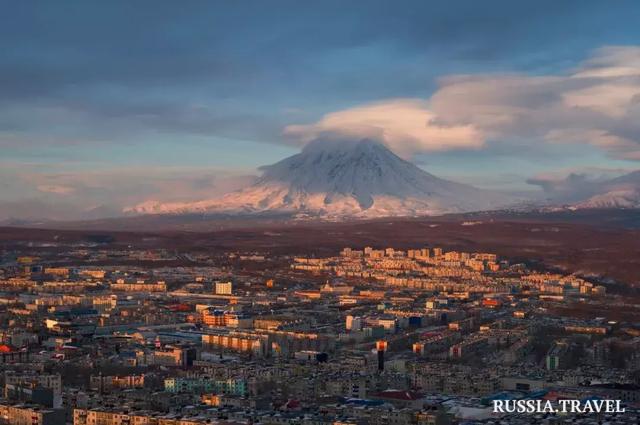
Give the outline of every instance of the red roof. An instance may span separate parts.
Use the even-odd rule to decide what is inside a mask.
[[[14,351],[12,347],[9,346],[4,344],[0,344],[0,353],[8,353]]]
[[[501,304],[502,303],[498,300],[494,298],[485,298],[484,300],[483,298],[482,304],[485,306],[500,306]]]

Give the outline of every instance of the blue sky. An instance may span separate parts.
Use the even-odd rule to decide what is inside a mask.
[[[298,151],[301,145],[323,131],[355,138],[363,120],[392,134],[382,142],[434,174],[490,188],[505,190],[537,190],[526,182],[533,177],[561,178],[570,173],[614,174],[638,168],[640,135],[638,127],[640,90],[640,7],[635,1],[524,1],[195,1],[154,1],[38,1],[2,2],[0,36],[0,219],[42,204],[58,215],[67,205],[82,210],[108,205],[110,214],[127,205],[148,200],[196,199],[217,195],[247,182],[260,165],[271,163]],[[378,107],[393,117],[413,114],[431,128],[426,133],[377,118]]]

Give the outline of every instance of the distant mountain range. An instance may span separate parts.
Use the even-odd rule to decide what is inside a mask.
[[[614,178],[597,180],[589,179],[582,175],[572,174],[566,178],[558,181],[530,180],[530,183],[541,186],[547,195],[544,200],[539,200],[530,204],[532,207],[556,209],[565,208],[574,210],[579,209],[635,209],[640,208],[640,171],[636,171]]]
[[[594,190],[593,195],[586,199],[575,204],[576,208],[640,208],[640,171],[636,171],[625,175],[592,185]]]
[[[162,223],[167,219],[189,223],[207,217],[228,220],[260,220],[317,219],[334,220],[391,217],[410,217],[499,210],[517,212],[529,211],[546,212],[564,210],[613,209],[640,209],[640,170],[616,178],[592,181],[583,176],[573,174],[561,181],[531,180],[530,183],[543,187],[545,197],[530,199],[482,189],[440,178],[399,157],[382,144],[369,140],[343,142],[322,140],[310,143],[299,153],[274,164],[262,168],[262,176],[248,186],[220,197],[193,202],[168,202],[148,201],[120,210],[105,206],[84,210],[67,211],[74,206],[41,204],[37,201],[0,205],[0,210],[5,209],[5,219],[0,221],[0,225],[22,226],[29,225],[45,226],[51,222],[100,220],[111,216],[115,220],[148,220],[147,215],[163,216]],[[44,211],[49,214],[47,218],[37,215]]]
[[[233,214],[290,213],[300,217],[318,217],[332,219],[351,217],[370,218],[374,217],[434,215],[504,208],[515,201],[508,196],[439,178],[400,158],[382,144],[367,139],[355,142],[319,141],[310,143],[299,153],[272,165],[262,168],[263,174],[256,183],[220,198],[189,203],[172,203],[144,202],[126,211],[141,214],[229,213]]]

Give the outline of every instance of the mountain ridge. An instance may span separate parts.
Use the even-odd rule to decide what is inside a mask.
[[[560,185],[566,184],[568,187],[549,199],[547,203],[558,207],[562,206],[577,209],[633,209],[640,208],[640,169],[617,177],[604,180],[590,180],[581,175],[572,174],[560,182]],[[566,197],[572,198],[567,202]]]

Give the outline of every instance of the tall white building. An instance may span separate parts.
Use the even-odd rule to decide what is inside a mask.
[[[348,315],[346,318],[346,323],[345,325],[347,330],[352,331],[358,331],[362,329],[362,318],[357,316]]]

